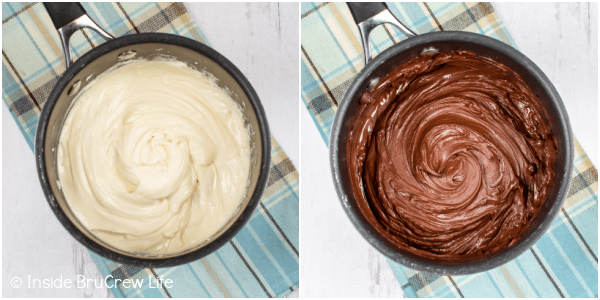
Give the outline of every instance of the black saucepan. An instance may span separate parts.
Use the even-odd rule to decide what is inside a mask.
[[[79,242],[100,255],[117,262],[145,267],[165,267],[182,264],[204,257],[219,248],[236,235],[250,218],[258,204],[266,186],[270,167],[270,151],[271,147],[269,130],[264,110],[257,94],[249,82],[236,66],[216,51],[194,40],[182,36],[159,33],[145,33],[129,35],[114,39],[93,22],[79,3],[44,3],[46,8],[63,42],[67,69],[54,87],[41,112],[36,134],[35,153],[38,174],[44,192],[52,210],[62,224]],[[151,257],[137,256],[112,247],[101,241],[81,225],[65,201],[64,195],[57,185],[56,150],[62,126],[77,92],[85,87],[89,78],[93,78],[124,59],[137,58],[147,58],[157,55],[167,55],[191,64],[214,75],[221,85],[229,89],[234,100],[239,103],[247,120],[247,126],[251,127],[251,145],[252,151],[250,177],[250,184],[245,198],[239,211],[225,227],[210,241],[183,253],[171,256]],[[70,34],[85,26],[95,31],[109,41],[96,47],[71,64],[69,44]]]
[[[348,88],[338,108],[332,128],[330,139],[330,165],[336,190],[344,210],[355,227],[366,240],[379,251],[396,262],[415,270],[442,275],[462,275],[480,272],[503,265],[529,249],[547,230],[557,215],[566,197],[571,181],[574,149],[571,129],[567,113],[559,95],[553,85],[541,70],[529,59],[517,50],[499,41],[480,34],[456,31],[433,32],[420,35],[415,35],[391,14],[384,3],[347,3],[362,36],[366,65]],[[554,183],[543,206],[528,228],[521,236],[521,241],[512,246],[479,258],[457,262],[432,260],[418,256],[398,248],[377,232],[373,226],[368,223],[360,211],[350,185],[346,155],[346,145],[351,122],[359,107],[359,100],[364,91],[371,85],[401,64],[425,52],[438,51],[467,50],[502,63],[518,73],[540,99],[550,118],[551,132],[556,136],[558,151],[555,167],[556,174]],[[391,23],[408,36],[413,36],[389,48],[371,61],[368,40],[369,30],[382,23]]]

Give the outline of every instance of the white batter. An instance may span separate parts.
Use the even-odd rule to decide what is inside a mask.
[[[215,80],[181,62],[163,59],[150,61],[144,60],[130,61],[103,73],[83,90],[69,113],[61,133],[58,151],[58,167],[61,186],[69,205],[83,225],[108,244],[128,252],[155,255],[178,253],[208,240],[223,227],[238,210],[247,190],[250,165],[249,134],[240,108],[224,90],[216,85]]]

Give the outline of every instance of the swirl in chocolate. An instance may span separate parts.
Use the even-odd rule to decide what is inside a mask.
[[[551,134],[547,114],[539,99],[516,73],[502,64],[469,52],[429,54],[412,59],[385,76],[374,90],[363,94],[359,110],[354,119],[347,144],[347,156],[352,189],[362,213],[379,232],[399,248],[430,259],[453,260],[478,257],[515,244],[547,198],[548,189],[554,178],[554,165],[557,149],[555,137]]]

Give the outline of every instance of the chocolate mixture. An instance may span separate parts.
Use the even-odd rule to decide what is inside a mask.
[[[544,118],[549,118],[539,99],[515,72],[498,62],[465,51],[460,52],[429,54],[412,59],[382,78],[377,88],[362,95],[360,108],[354,119],[347,144],[347,155],[352,189],[362,213],[379,232],[400,248],[431,259],[452,260],[481,256],[514,244],[535,216],[546,199],[548,190],[554,179],[554,163],[557,152],[557,142]]]

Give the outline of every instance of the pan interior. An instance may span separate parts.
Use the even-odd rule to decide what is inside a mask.
[[[228,231],[244,212],[253,196],[259,179],[263,154],[262,139],[258,118],[250,99],[241,86],[228,71],[216,62],[196,51],[178,45],[158,43],[143,43],[120,47],[105,53],[98,57],[82,68],[71,78],[66,86],[61,92],[50,114],[44,146],[45,161],[49,185],[54,195],[55,201],[73,224],[88,238],[105,248],[117,253],[131,257],[146,259],[164,259],[184,255],[202,248]],[[233,100],[238,103],[244,115],[246,124],[250,134],[251,161],[248,187],[244,198],[239,209],[232,217],[229,222],[208,240],[197,246],[179,253],[152,256],[126,252],[110,245],[98,238],[82,225],[70,209],[63,193],[57,186],[58,177],[57,168],[57,147],[62,127],[69,111],[78,93],[69,90],[79,82],[78,92],[83,90],[87,84],[100,74],[121,61],[128,59],[153,58],[157,56],[168,56],[187,63],[193,67],[212,74],[218,79],[217,83],[230,93]]]
[[[337,161],[339,170],[334,171],[340,178],[335,179],[338,191],[344,194],[341,198],[345,209],[351,220],[364,237],[381,252],[396,261],[414,269],[440,274],[465,274],[483,271],[491,266],[496,267],[514,258],[528,248],[545,232],[554,218],[546,218],[548,214],[555,215],[560,208],[568,190],[568,180],[562,180],[566,176],[570,179],[572,163],[572,146],[569,127],[561,100],[549,81],[533,63],[513,49],[507,50],[486,41],[477,41],[478,38],[464,38],[452,40],[449,31],[445,37],[439,33],[422,35],[396,45],[394,49],[390,48],[378,56],[358,76],[352,86],[348,90],[336,117],[333,130],[334,148],[332,155],[337,156],[333,161]],[[480,257],[456,261],[433,260],[421,257],[399,248],[389,241],[367,222],[356,203],[349,181],[346,146],[351,123],[359,107],[359,100],[373,78],[383,77],[398,66],[419,55],[427,47],[433,47],[442,52],[467,50],[484,57],[490,58],[507,66],[518,74],[540,99],[549,116],[548,122],[551,126],[551,131],[556,137],[558,146],[557,159],[554,166],[556,173],[553,186],[549,190],[548,196],[541,209],[525,231],[516,245]]]

